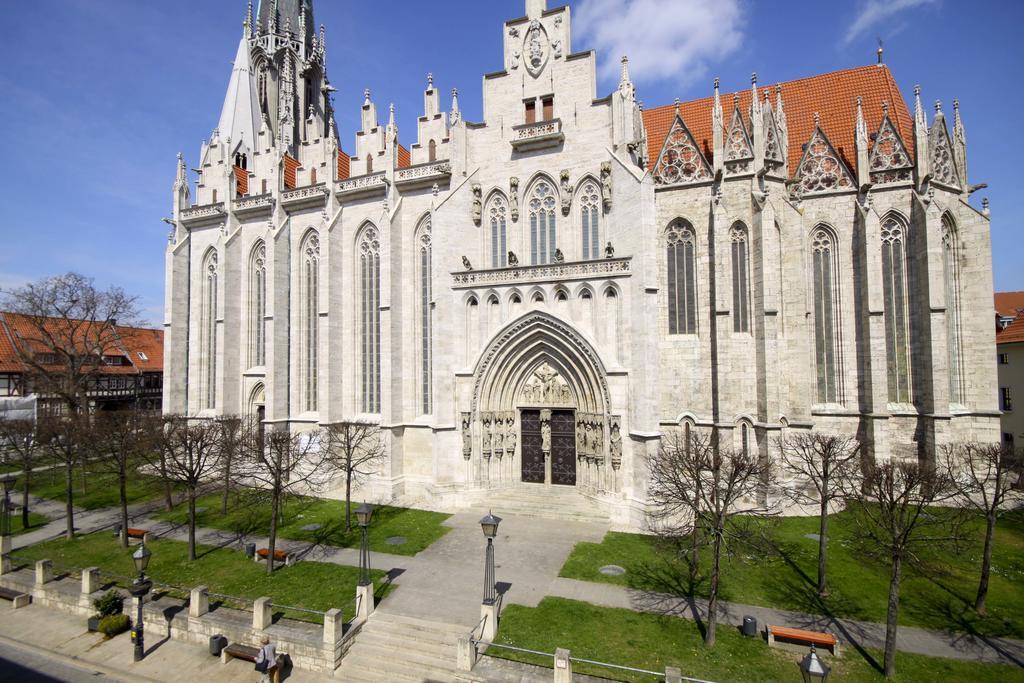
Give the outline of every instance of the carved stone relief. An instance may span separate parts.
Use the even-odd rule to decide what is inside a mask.
[[[519,217],[519,195],[518,197],[519,179],[516,177],[510,177],[510,190],[509,195],[510,211],[511,217],[513,222],[517,222]]]
[[[549,40],[546,32],[539,20],[533,19],[526,35],[524,45],[524,53],[526,57],[526,65],[529,72],[533,75],[537,75],[543,68],[548,58],[549,46]]]
[[[536,370],[531,378],[525,384],[521,393],[521,403],[528,405],[574,405],[573,396],[570,387],[557,371],[545,362]]]
[[[478,184],[474,184],[471,189],[473,198],[472,203],[472,218],[474,223],[479,226],[482,220],[482,187]]]
[[[463,456],[467,460],[471,458],[472,452],[471,412],[462,412],[461,417]]]
[[[600,169],[600,173],[602,188],[602,200],[605,211],[610,211],[612,203],[612,187],[611,172],[612,170],[610,162],[602,162]]]

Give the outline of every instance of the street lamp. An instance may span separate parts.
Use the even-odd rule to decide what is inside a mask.
[[[799,665],[804,683],[825,683],[828,679],[831,667],[827,665],[817,657],[815,646],[812,644],[810,651],[801,661]]]
[[[361,531],[360,562],[360,575],[359,586],[365,586],[371,585],[368,541],[368,529],[372,516],[374,508],[364,501],[361,506],[354,511]]]
[[[135,623],[131,633],[131,638],[134,645],[134,661],[139,662],[145,657],[144,642],[143,603],[152,586],[152,581],[145,576],[145,571],[148,566],[152,554],[143,542],[131,557],[139,574],[129,589],[130,594],[136,599],[137,611]]]
[[[487,515],[480,520],[482,531],[487,540],[485,559],[484,594],[483,605],[494,605],[496,601],[496,595],[493,540],[497,533],[501,518],[495,516],[489,511]]]
[[[3,490],[3,500],[2,502],[3,508],[0,512],[0,536],[9,536],[11,533],[9,509],[10,511],[9,496],[10,492],[17,478],[14,474],[7,474],[0,477],[0,484]]]

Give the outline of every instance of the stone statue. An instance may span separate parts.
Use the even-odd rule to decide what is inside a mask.
[[[594,428],[592,422],[587,421],[585,427],[585,431],[586,453],[589,455],[595,455],[594,442]]]
[[[491,454],[491,432],[492,422],[489,414],[485,414],[483,421],[483,455],[485,458],[489,458]]]
[[[473,269],[470,261],[467,256],[463,255],[462,258],[462,263],[464,267],[467,271],[472,271]]]
[[[510,212],[513,223],[519,220],[519,199],[518,195],[519,181],[518,177],[510,177],[510,190],[509,194]]]
[[[563,215],[569,215],[571,208],[573,192],[569,181],[570,179],[570,174],[568,170],[562,170],[560,176],[562,211]]]
[[[526,46],[528,53],[531,66],[535,69],[539,68],[543,64],[544,58],[544,50],[542,30],[539,21],[535,19],[531,22],[527,37]]]
[[[463,453],[464,459],[471,459],[472,449],[471,416],[471,413],[467,412],[462,412],[462,433]]]
[[[576,426],[576,446],[578,451],[578,455],[582,456],[585,452],[585,441],[584,443],[585,436],[582,418],[577,417]]]
[[[564,263],[565,259],[564,260],[564,255],[560,249],[556,248],[554,255],[554,263]]]
[[[492,440],[493,448],[499,458],[502,456],[504,447],[504,421],[500,414],[496,414],[494,422],[492,424],[493,436]]]
[[[611,172],[612,168],[610,162],[602,162],[600,170],[600,174],[602,186],[602,199],[605,211],[610,210],[612,202]]]
[[[618,417],[611,418],[610,437],[610,455],[613,465],[621,461],[621,447],[622,447],[620,430]]]
[[[541,410],[541,427],[542,451],[546,453],[550,453],[551,447],[551,428],[550,424],[551,412],[550,410]]]
[[[510,413],[507,419],[508,431],[506,439],[506,450],[510,456],[514,456],[516,451],[517,434],[515,427],[515,420],[514,413]]]
[[[479,226],[481,224],[482,216],[482,187],[478,184],[474,184],[472,187],[472,193],[473,197],[472,204],[472,218],[474,223]]]
[[[509,267],[514,268],[519,266],[519,262],[518,258],[513,251],[509,250],[507,258],[507,262]]]
[[[615,253],[614,247],[612,245],[610,241],[606,243],[605,251],[605,258],[613,258]]]

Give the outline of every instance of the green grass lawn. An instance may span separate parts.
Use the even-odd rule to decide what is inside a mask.
[[[724,557],[720,596],[723,600],[880,622],[885,622],[889,568],[859,553],[849,540],[850,517],[844,512],[832,516],[828,572],[830,596],[823,600],[816,595],[817,542],[804,535],[817,532],[817,517],[785,517],[766,523],[767,543],[733,544],[729,555]],[[979,617],[972,609],[980,567],[983,526],[973,522],[968,527],[970,542],[958,552],[942,550],[926,555],[921,569],[906,565],[901,586],[900,624],[942,629],[949,628],[991,636],[1024,637],[1024,514],[1007,515],[997,528],[986,618]],[[651,536],[609,532],[601,543],[579,543],[561,569],[560,576],[683,595],[706,596],[710,549],[702,550],[700,578],[692,586],[688,579],[688,566],[668,543]],[[612,563],[627,569],[626,575],[615,577],[600,575],[598,568]]]
[[[192,587],[206,584],[210,591],[244,598],[246,603],[229,605],[252,610],[251,600],[264,596],[272,596],[273,604],[322,611],[337,608],[342,609],[346,621],[352,618],[354,610],[355,589],[358,579],[358,568],[314,561],[301,561],[289,567],[279,567],[268,577],[264,564],[248,559],[241,551],[205,546],[198,546],[198,559],[194,562],[187,561],[187,543],[160,539],[147,546],[154,552],[147,573],[154,581],[182,588],[183,592],[169,591],[183,598]],[[95,566],[108,573],[127,577],[135,574],[130,554],[136,548],[124,549],[110,532],[98,532],[71,540],[54,540],[19,550],[15,554],[15,560],[52,559],[56,570],[66,571]],[[391,586],[383,583],[385,572],[373,571],[377,598],[382,599]],[[320,617],[275,607],[275,611],[296,619],[323,623]]]
[[[11,529],[13,536],[30,531],[33,531],[49,522],[49,517],[29,511],[29,525],[27,528],[22,525],[22,516],[20,510],[11,513]]]
[[[375,508],[368,534],[369,545],[372,551],[404,555],[413,555],[423,550],[450,530],[442,524],[450,515],[408,508],[380,506]],[[285,505],[283,525],[279,525],[279,537],[288,539],[341,547],[357,547],[360,542],[360,531],[352,514],[353,529],[349,533],[344,530],[344,502],[308,497],[290,497]],[[196,517],[199,526],[229,530],[241,534],[268,534],[270,524],[270,504],[262,492],[251,490],[241,490],[233,494],[227,515],[221,515],[221,494],[206,495],[197,501],[197,507],[206,509]],[[183,524],[187,519],[187,505],[179,505],[174,511],[160,513],[160,518]],[[407,541],[401,545],[389,545],[384,541],[391,537],[404,537]],[[308,531],[301,527],[320,524],[320,530]],[[359,504],[353,503],[353,510]]]
[[[662,672],[666,666],[678,666],[684,676],[707,679],[718,683],[768,681],[800,681],[798,662],[806,652],[767,647],[762,638],[744,638],[734,627],[718,626],[716,645],[710,650],[704,647],[702,630],[695,622],[680,618],[638,613],[630,610],[598,607],[582,602],[550,597],[543,599],[536,609],[510,604],[503,612],[497,642],[552,653],[558,648],[569,648],[571,656]],[[897,657],[897,681],[905,683],[1008,683],[1024,680],[1024,670],[1010,666],[974,663],[900,653]],[[885,680],[875,664],[883,661],[880,651],[867,650],[866,657],[848,646],[839,658],[823,657],[833,668],[829,681],[855,683]],[[657,681],[655,677],[574,663],[574,673],[583,673],[626,681]],[[553,659],[492,648],[489,655],[551,667]]]
[[[119,493],[116,475],[90,471],[86,475],[84,488],[80,468],[76,467],[73,479],[73,502],[75,506],[90,510],[119,506]],[[61,502],[65,502],[65,475],[63,467],[56,467],[46,472],[34,472],[30,484],[30,492],[35,495]],[[137,474],[129,478],[127,489],[128,504],[154,499],[162,495],[159,479],[151,476]]]

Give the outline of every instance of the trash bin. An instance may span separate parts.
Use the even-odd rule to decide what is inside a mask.
[[[209,642],[209,650],[211,655],[219,657],[222,651],[228,644],[226,637],[220,634],[215,634],[210,637]]]
[[[743,617],[743,621],[741,631],[744,636],[753,637],[757,635],[757,623],[756,618],[748,615]]]
[[[245,553],[248,558],[252,560],[255,556],[256,548],[256,543],[245,543]]]

